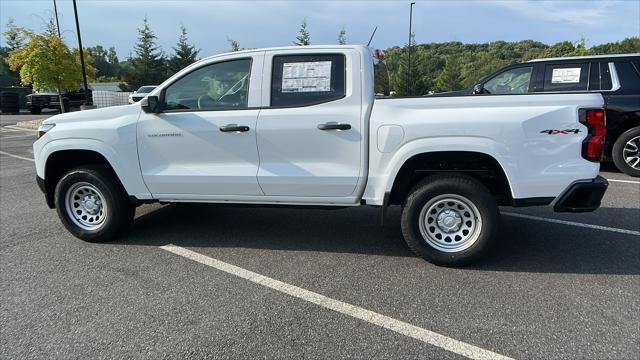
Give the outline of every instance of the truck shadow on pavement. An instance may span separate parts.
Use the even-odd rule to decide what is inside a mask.
[[[400,212],[398,208],[391,208],[384,226],[380,226],[380,212],[374,208],[357,208],[337,210],[303,210],[287,208],[257,208],[227,207],[215,205],[170,205],[149,211],[141,211],[129,231],[112,244],[159,246],[171,243],[179,246],[197,248],[238,248],[299,251],[327,253],[347,253],[402,257],[416,257],[405,245],[399,225]],[[481,262],[466,268],[473,270],[515,272],[600,274],[640,274],[640,239],[636,236],[517,218],[503,215],[500,239],[491,253]],[[614,217],[637,209],[600,208],[603,216]],[[424,262],[425,266],[435,266]]]

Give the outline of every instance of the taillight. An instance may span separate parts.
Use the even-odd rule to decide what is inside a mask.
[[[582,149],[582,157],[590,161],[599,162],[603,160],[604,152],[604,146],[606,131],[606,122],[605,111],[602,109],[586,109],[580,111],[580,116],[579,121],[588,128],[588,134],[583,142]]]

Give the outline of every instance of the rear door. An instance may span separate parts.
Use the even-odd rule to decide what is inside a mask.
[[[263,86],[263,106],[258,119],[257,139],[260,162],[257,181],[266,196],[346,198],[355,193],[361,173],[363,133],[362,108],[362,86],[359,74],[349,69],[360,69],[360,53],[352,49],[340,48],[335,51],[315,49],[303,54],[299,50],[271,52],[265,54]]]

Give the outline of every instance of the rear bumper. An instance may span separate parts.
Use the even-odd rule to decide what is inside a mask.
[[[599,206],[608,186],[608,181],[604,178],[600,176],[593,179],[575,182],[566,189],[556,200],[553,205],[555,212],[590,212],[596,210]]]

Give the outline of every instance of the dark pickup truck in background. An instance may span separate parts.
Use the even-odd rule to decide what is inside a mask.
[[[497,95],[504,94],[599,92],[605,100],[606,116],[606,127],[605,158],[613,161],[618,169],[631,176],[640,177],[640,54],[622,54],[616,55],[552,58],[534,60],[524,63],[516,63],[505,67],[484,78],[470,88],[458,91],[436,94],[431,96]]]
[[[38,92],[26,96],[27,100],[27,106],[32,114],[40,114],[43,109],[51,109],[60,110],[60,100],[58,94],[55,92]],[[66,112],[72,108],[80,106],[87,103],[86,95],[84,89],[77,90],[79,91],[65,92],[62,94],[63,102]],[[89,90],[89,96],[91,96],[91,90]]]

